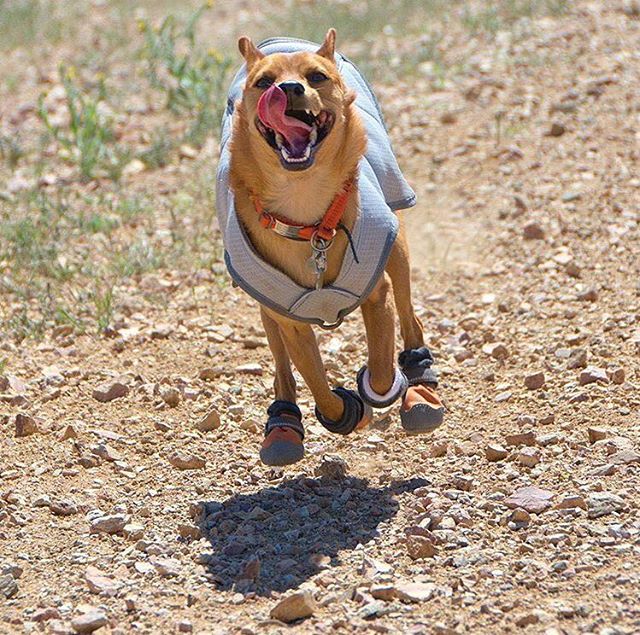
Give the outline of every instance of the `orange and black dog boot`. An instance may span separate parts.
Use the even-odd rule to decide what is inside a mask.
[[[293,464],[301,460],[304,455],[304,431],[301,412],[297,405],[292,402],[281,400],[275,400],[267,410],[268,418],[265,428],[265,437],[260,452],[260,457],[263,463],[270,466],[284,466]]]
[[[403,399],[400,413],[402,426],[409,434],[418,434],[431,432],[443,423],[445,408],[436,390],[438,381],[436,372],[432,367],[434,360],[432,355],[427,346],[415,349],[409,349],[402,352],[399,357],[399,364],[408,381],[409,385]]]

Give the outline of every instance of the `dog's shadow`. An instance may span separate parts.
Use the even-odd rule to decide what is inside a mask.
[[[341,553],[367,543],[377,536],[379,524],[395,516],[399,507],[396,496],[427,484],[426,480],[417,478],[393,483],[387,487],[375,488],[362,479],[349,477],[339,480],[298,477],[252,494],[233,496],[221,502],[213,501],[203,503],[199,525],[203,535],[209,539],[213,552],[204,557],[210,580],[216,588],[267,595],[272,591],[282,592],[296,587],[321,570],[340,563]]]

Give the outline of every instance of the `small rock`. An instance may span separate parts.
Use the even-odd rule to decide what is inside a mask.
[[[548,136],[554,137],[558,137],[564,135],[566,131],[566,127],[562,122],[554,121],[546,134]]]
[[[620,367],[615,367],[607,370],[607,375],[609,379],[613,384],[620,385],[624,383],[625,379],[625,372],[624,368]]]
[[[279,601],[270,613],[270,618],[286,623],[290,623],[300,619],[304,619],[313,615],[316,609],[316,604],[312,594],[308,591],[298,591],[287,596]]]
[[[153,565],[158,573],[162,577],[175,577],[179,575],[181,570],[181,565],[179,561],[173,558],[159,558],[153,561]]]
[[[29,415],[22,413],[18,413],[15,417],[14,423],[15,427],[15,436],[20,438],[32,435],[39,432],[39,428],[35,419]]]
[[[219,428],[221,423],[220,415],[216,409],[211,409],[200,421],[196,423],[195,427],[199,430],[203,432],[211,431],[215,430]]]
[[[545,237],[545,232],[542,226],[538,222],[534,221],[530,221],[524,225],[523,230],[523,236],[525,240],[543,240]]]
[[[436,589],[436,585],[432,583],[408,582],[396,584],[395,588],[397,597],[403,602],[420,603],[430,600],[433,596]]]
[[[426,558],[431,558],[435,556],[437,552],[437,550],[431,539],[425,536],[415,535],[411,535],[407,537],[407,552],[412,560],[420,560]]]
[[[525,447],[518,452],[517,457],[518,462],[522,465],[530,468],[535,467],[539,463],[541,459],[540,452],[536,448],[530,447]]]
[[[624,507],[624,500],[619,496],[606,491],[604,492],[595,492],[589,495],[587,499],[588,517],[592,519],[607,515],[617,511],[621,511]]]
[[[0,596],[8,599],[17,594],[18,590],[18,585],[16,581],[13,576],[8,574],[3,574],[5,575],[0,575]]]
[[[485,449],[485,455],[488,461],[492,462],[496,462],[507,458],[509,451],[502,446],[498,444],[489,444]]]
[[[203,469],[206,465],[205,459],[189,453],[181,451],[176,451],[170,455],[168,459],[173,466],[181,470]]]
[[[162,385],[160,388],[160,396],[167,405],[171,407],[177,407],[180,403],[181,399],[181,395],[180,391],[176,388],[172,386]]]
[[[129,387],[125,384],[118,381],[114,381],[110,382],[106,382],[97,387],[93,391],[93,398],[100,402],[109,402],[115,399],[121,398],[125,396],[129,393]]]
[[[589,366],[580,373],[579,382],[581,385],[585,385],[597,382],[606,383],[610,382],[605,369]]]
[[[594,288],[590,288],[577,294],[577,300],[585,302],[594,302],[598,300],[599,296],[598,291]]]
[[[553,492],[533,486],[529,486],[518,489],[510,496],[504,500],[504,504],[509,508],[514,509],[519,507],[530,513],[540,513],[547,509],[551,506],[551,501],[555,495]]]
[[[388,602],[394,600],[396,597],[396,590],[394,586],[390,584],[375,584],[371,586],[370,591],[371,594],[374,599],[386,601]]]
[[[519,446],[523,445],[527,446],[531,446],[535,445],[536,441],[535,435],[533,431],[529,431],[525,432],[517,433],[506,435],[505,439],[507,446]]]
[[[558,502],[555,507],[558,509],[571,509],[580,508],[585,510],[587,509],[587,505],[583,497],[579,495],[567,495]]]
[[[63,441],[69,439],[76,438],[78,437],[77,433],[73,425],[67,425],[64,430],[59,439]]]
[[[209,368],[205,368],[200,371],[199,374],[200,379],[207,380],[212,380],[216,379],[221,375],[225,373],[225,369],[221,367]]]
[[[261,365],[257,363],[249,363],[247,364],[240,365],[234,368],[236,373],[244,374],[248,374],[260,376],[264,373],[263,369]]]
[[[74,631],[78,633],[90,633],[95,631],[106,625],[108,621],[105,613],[99,610],[92,610],[71,620],[71,625]]]
[[[596,427],[589,427],[587,430],[590,443],[592,444],[605,439],[612,436],[612,432],[608,429]]]
[[[585,368],[587,364],[587,350],[579,348],[572,350],[567,361],[567,369],[572,370],[580,368]]]
[[[103,516],[95,519],[91,522],[90,529],[91,533],[99,533],[116,534],[122,531],[129,520],[128,517],[123,514],[117,514],[113,515]]]
[[[614,465],[621,465],[635,463],[640,463],[640,454],[634,450],[630,449],[625,449],[615,453],[608,458],[609,462]]]
[[[494,342],[483,345],[482,349],[484,353],[489,355],[495,359],[500,360],[505,360],[509,356],[509,352],[505,345],[499,342]]]
[[[543,372],[538,372],[527,375],[524,379],[524,383],[527,389],[532,390],[537,390],[543,387],[545,383],[545,376]]]
[[[348,471],[348,464],[343,458],[338,455],[329,454],[325,454],[320,464],[315,470],[315,476],[320,477],[337,480],[344,479]]]
[[[95,567],[89,565],[85,573],[85,577],[90,593],[99,594],[113,597],[116,595],[122,586],[123,585]]]
[[[78,513],[78,509],[76,505],[72,501],[64,499],[58,499],[60,500],[55,500],[50,503],[49,507],[52,513],[56,515],[63,516],[69,516]]]

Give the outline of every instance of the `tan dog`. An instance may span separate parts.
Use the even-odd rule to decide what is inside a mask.
[[[355,105],[356,93],[347,87],[336,65],[335,30],[331,29],[318,50],[266,55],[246,37],[239,39],[239,49],[246,62],[246,81],[242,97],[235,105],[230,153],[230,182],[238,218],[258,256],[301,287],[310,289],[333,285],[350,247],[349,238],[359,214],[368,213],[359,209],[358,168],[368,145],[366,129]],[[299,460],[303,456],[301,415],[296,403],[296,386],[290,362],[297,368],[315,397],[317,418],[331,431],[345,434],[368,424],[371,416],[367,404],[376,406],[401,397],[403,424],[409,432],[428,432],[441,423],[443,407],[435,391],[436,379],[431,367],[433,359],[424,345],[422,325],[413,308],[411,298],[409,251],[401,225],[383,271],[368,295],[360,303],[368,340],[368,360],[365,374],[358,378],[360,393],[330,387],[311,325],[261,305],[261,316],[275,362],[275,395],[260,456],[265,463],[281,466]],[[405,352],[400,358],[402,373],[395,366],[394,321],[393,298],[398,313]],[[323,240],[316,235],[332,203],[340,215],[339,224]],[[298,232],[296,240],[272,230],[276,226],[289,232]],[[326,268],[319,273],[317,264],[326,255]]]

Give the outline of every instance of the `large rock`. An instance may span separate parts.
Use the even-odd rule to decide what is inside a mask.
[[[520,508],[524,509],[530,513],[540,513],[551,507],[551,501],[555,495],[553,492],[533,486],[528,486],[517,490],[510,496],[504,500],[504,504],[511,509]]]
[[[290,594],[281,600],[274,606],[270,613],[270,617],[285,623],[289,623],[294,621],[312,616],[316,609],[316,603],[311,593],[307,591],[301,591]]]

